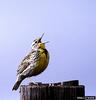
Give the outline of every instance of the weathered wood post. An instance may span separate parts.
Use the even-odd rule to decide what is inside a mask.
[[[84,97],[85,95],[85,89],[83,85],[79,85],[79,81],[78,80],[74,80],[72,81],[63,82],[57,83],[50,83],[46,84],[40,83],[35,84],[31,83],[28,85],[21,85],[20,90],[20,100],[80,100],[76,98],[79,97]],[[79,99],[82,100],[84,99]]]

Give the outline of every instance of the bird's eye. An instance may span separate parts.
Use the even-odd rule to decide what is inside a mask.
[[[34,42],[37,43],[37,41]]]

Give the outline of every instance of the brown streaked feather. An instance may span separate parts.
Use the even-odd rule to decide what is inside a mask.
[[[22,73],[22,72],[33,62],[29,60],[34,52],[33,49],[22,61],[17,70],[17,75]]]
[[[17,75],[23,72],[30,64],[29,62],[25,62],[20,65],[18,70],[17,71]]]

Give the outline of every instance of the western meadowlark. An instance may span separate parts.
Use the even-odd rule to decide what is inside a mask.
[[[48,65],[49,61],[49,54],[46,48],[45,47],[45,43],[48,43],[46,42],[43,43],[41,40],[44,34],[39,38],[34,40],[32,44],[32,49],[30,53],[23,59],[17,70],[17,77],[15,85],[14,85],[12,90],[17,90],[22,81],[26,78],[38,75],[39,74],[45,70]]]

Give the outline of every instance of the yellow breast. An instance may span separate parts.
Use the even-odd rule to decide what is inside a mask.
[[[33,76],[37,75],[44,71],[47,67],[49,62],[49,56],[48,52],[46,53],[43,51],[41,51],[40,54],[40,56],[37,62],[36,63],[36,67],[35,67],[33,72]]]

